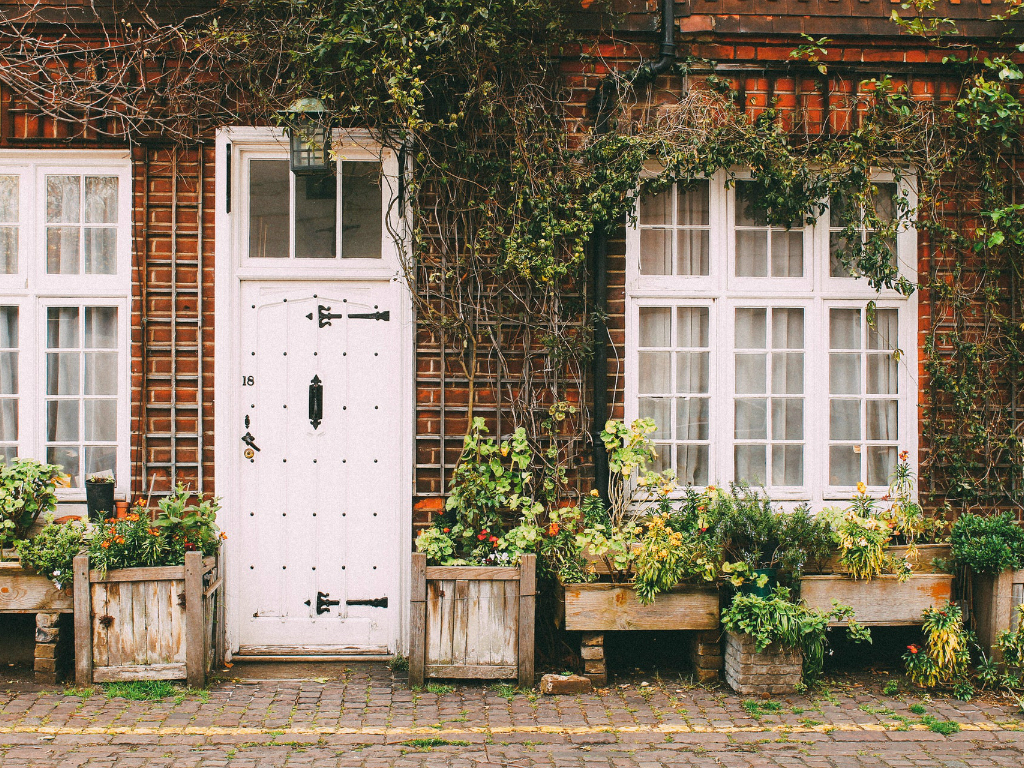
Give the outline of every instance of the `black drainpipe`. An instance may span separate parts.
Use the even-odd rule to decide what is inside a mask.
[[[592,431],[591,435],[594,447],[595,485],[604,501],[608,504],[608,458],[600,435],[609,414],[607,326],[605,320],[607,313],[608,283],[607,277],[608,235],[607,229],[597,228],[592,238],[592,257],[594,310],[594,346],[592,364],[593,392]],[[657,62],[643,64],[622,77],[625,82],[635,88],[642,87],[654,81],[656,77],[668,71],[676,60],[674,12],[674,0],[660,0],[662,41]],[[606,135],[610,130],[610,121],[618,90],[617,76],[611,73],[597,86],[588,106],[593,117],[596,135]]]

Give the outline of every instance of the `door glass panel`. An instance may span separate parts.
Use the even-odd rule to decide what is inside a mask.
[[[1,306],[0,311],[0,459],[7,461],[17,455],[18,449],[19,427],[18,423],[19,411],[19,350],[19,308],[15,306]]]
[[[660,275],[671,274],[672,255],[671,244],[671,230],[659,229],[642,229],[640,236],[640,266],[642,274],[653,275]]]
[[[380,162],[347,162],[342,162],[342,258],[381,258],[383,211],[381,177],[382,171]]]
[[[316,174],[295,177],[295,258],[334,258],[336,245],[337,174],[332,170]]]
[[[46,262],[48,274],[79,274],[81,270],[80,263],[80,230],[76,227],[48,227],[46,231]]]
[[[290,186],[290,172],[287,160],[250,160],[249,165],[249,243],[248,252],[250,258],[288,258],[290,254],[289,243],[290,233],[289,208]]]

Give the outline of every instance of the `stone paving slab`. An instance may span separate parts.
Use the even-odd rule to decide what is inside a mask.
[[[381,664],[250,666],[232,669],[205,691],[179,691],[159,701],[132,701],[109,695],[100,687],[87,691],[0,683],[0,767],[5,768],[131,768],[149,766],[240,768],[442,766],[453,768],[570,768],[662,768],[668,766],[743,768],[978,768],[1024,766],[1024,714],[1013,699],[984,696],[967,703],[912,691],[883,694],[884,677],[836,679],[808,693],[764,699],[739,696],[722,687],[696,685],[681,679],[634,679],[627,683],[578,696],[546,697],[508,685],[436,685],[410,692],[404,679]],[[960,730],[948,736],[928,730],[924,716],[956,723]]]

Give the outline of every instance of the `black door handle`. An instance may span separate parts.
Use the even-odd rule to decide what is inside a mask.
[[[323,410],[323,390],[322,383],[318,375],[314,375],[309,386],[309,420],[315,431],[322,422]]]

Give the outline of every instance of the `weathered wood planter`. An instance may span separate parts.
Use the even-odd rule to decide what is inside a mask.
[[[700,632],[695,641],[695,665],[702,680],[717,677],[722,661],[717,632],[719,625],[719,594],[717,586],[678,586],[670,591],[658,594],[651,605],[642,605],[631,585],[596,582],[561,585],[560,610],[566,630],[584,632],[581,651],[585,674],[598,686],[607,685],[607,668],[604,653],[604,633],[608,631],[635,630],[696,630]]]
[[[992,647],[1001,631],[1015,629],[1019,621],[1017,606],[1024,604],[1024,570],[1008,570],[996,575],[975,575],[972,579],[972,604],[979,643],[987,655],[991,651],[996,661],[1003,661]]]
[[[788,694],[796,691],[802,679],[802,651],[798,648],[785,648],[775,642],[761,651],[757,650],[755,642],[749,635],[727,632],[726,637],[725,672],[727,683],[739,694]]]
[[[103,682],[136,680],[183,679],[192,687],[202,687],[214,663],[223,657],[222,556],[204,558],[200,552],[187,552],[184,566],[131,568],[109,571],[105,574],[89,569],[88,557],[82,554],[75,558],[74,577],[76,660],[76,680],[81,687]]]
[[[425,554],[413,553],[412,559],[409,677],[411,686],[422,685],[425,678],[518,679],[520,685],[532,687],[534,678],[535,574],[536,555],[523,555],[518,568],[509,567],[427,566]]]
[[[62,672],[62,663],[70,654],[70,647],[64,648],[70,641],[70,632],[61,627],[66,621],[60,617],[73,613],[74,605],[70,585],[60,590],[47,577],[29,573],[18,562],[0,562],[0,613],[23,613],[36,615],[36,641],[34,659],[35,676],[38,682],[51,684],[57,682]]]
[[[912,558],[913,568],[914,573],[936,573],[940,572],[935,565],[935,560],[952,561],[951,547],[947,544],[923,544],[916,546],[916,558]],[[812,563],[805,569],[807,573],[827,575],[832,574],[844,574],[848,572],[846,568],[840,561],[840,556],[836,554],[822,563],[816,569]],[[894,557],[902,559],[906,557],[910,547],[902,545],[886,547],[886,553]]]
[[[895,575],[882,575],[869,580],[857,580],[845,575],[819,575],[803,576],[800,581],[801,596],[808,607],[831,611],[833,600],[853,608],[856,622],[870,626],[921,625],[923,611],[930,607],[940,607],[949,602],[952,595],[952,575],[937,573],[919,573],[901,583]]]

